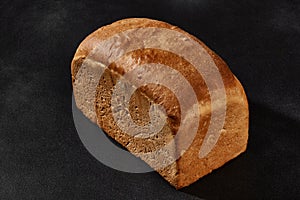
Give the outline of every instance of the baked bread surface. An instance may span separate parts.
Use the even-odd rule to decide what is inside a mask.
[[[100,28],[84,39],[77,49],[71,64],[71,70],[75,101],[79,109],[92,121],[98,124],[105,132],[135,155],[139,157],[151,166],[172,185],[178,189],[189,185],[213,170],[220,167],[246,150],[248,135],[249,116],[247,99],[243,87],[222,59],[202,42],[193,36],[175,26],[160,21],[142,18],[130,18],[121,20]],[[147,27],[162,28],[177,31],[197,42],[203,47],[216,65],[224,83],[226,95],[226,114],[224,124],[216,144],[204,158],[199,158],[199,150],[205,138],[211,119],[212,110],[210,93],[205,81],[192,64],[183,57],[162,49],[148,48],[137,49],[126,53],[105,68],[92,60],[85,62],[100,42],[104,41],[117,34],[130,30]],[[197,132],[187,150],[183,152],[178,152],[181,146],[185,144],[188,134],[177,137],[173,146],[171,145],[167,151],[162,152],[163,156],[147,156],[147,152],[156,151],[174,139],[181,124],[182,118],[180,104],[176,96],[169,88],[159,84],[149,84],[138,88],[131,97],[129,105],[129,113],[135,123],[142,126],[150,122],[149,109],[151,105],[158,104],[164,107],[167,117],[166,122],[159,132],[146,138],[136,137],[123,131],[117,124],[112,112],[111,103],[114,86],[122,76],[133,69],[148,63],[160,64],[168,66],[177,71],[187,80],[195,92],[199,106],[200,118]],[[82,87],[78,73],[83,65],[88,68],[103,68],[103,73],[97,84],[95,92],[91,89]],[[179,154],[181,156],[174,162],[162,168],[154,167]],[[92,100],[83,99],[83,92],[95,93]],[[190,91],[182,91],[188,102]],[[187,126],[184,130],[188,133],[191,128]],[[146,156],[138,156],[144,152]],[[144,70],[145,74],[150,73]]]

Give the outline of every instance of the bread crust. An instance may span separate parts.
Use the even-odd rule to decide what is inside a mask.
[[[151,85],[139,88],[134,94],[130,103],[130,109],[132,117],[136,123],[144,124],[149,121],[148,109],[151,103],[157,103],[165,107],[168,117],[167,123],[159,133],[157,137],[153,137],[146,141],[140,138],[135,138],[121,131],[114,121],[110,107],[111,96],[113,87],[123,74],[131,69],[132,64],[153,63],[159,63],[167,65],[180,72],[189,82],[196,93],[198,102],[201,102],[202,109],[197,134],[187,151],[175,162],[171,165],[157,171],[167,180],[167,181],[177,189],[187,186],[234,158],[246,150],[248,135],[249,115],[247,98],[243,88],[239,81],[232,73],[227,65],[220,57],[197,38],[177,27],[164,22],[143,18],[131,18],[121,20],[100,28],[85,38],[79,46],[71,63],[71,72],[73,86],[76,79],[77,74],[84,61],[96,45],[95,41],[103,41],[118,33],[131,29],[148,27],[163,28],[177,31],[196,41],[206,50],[213,60],[217,67],[221,75],[224,85],[226,93],[226,116],[224,126],[217,144],[207,156],[203,158],[199,158],[198,153],[207,131],[211,116],[211,101],[206,83],[200,75],[195,72],[193,67],[188,61],[181,57],[170,52],[156,49],[147,49],[137,50],[127,53],[118,60],[110,64],[103,74],[103,78],[100,81],[97,88],[95,99],[96,120],[88,116],[92,121],[96,122],[106,133],[133,153],[137,151],[142,152],[152,151],[162,146],[167,142],[173,139],[180,124],[180,107],[176,98],[172,92],[163,86]],[[184,143],[185,137],[179,137],[173,150],[176,152],[177,148]],[[145,158],[144,161],[148,163],[155,162]],[[126,63],[128,59],[132,60],[130,64]]]

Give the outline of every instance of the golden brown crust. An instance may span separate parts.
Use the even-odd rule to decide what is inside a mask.
[[[244,151],[247,145],[248,133],[248,105],[245,93],[240,83],[231,72],[225,62],[202,42],[193,36],[175,26],[159,21],[142,18],[134,18],[121,20],[107,26],[102,27],[91,34],[81,43],[76,52],[72,61],[71,67],[72,79],[73,83],[80,67],[87,56],[95,47],[95,40],[99,41],[107,39],[115,34],[131,29],[138,28],[153,27],[171,29],[178,31],[195,40],[209,53],[218,68],[223,80],[226,91],[227,101],[227,108],[225,124],[220,137],[215,148],[204,158],[200,159],[198,156],[199,150],[207,131],[211,115],[210,98],[207,87],[203,79],[199,74],[195,72],[195,68],[183,58],[170,52],[156,49],[147,49],[137,50],[127,53],[118,60],[110,65],[103,75],[98,85],[95,104],[98,122],[100,127],[104,129],[108,134],[132,152],[147,152],[160,147],[173,138],[180,124],[180,111],[179,104],[175,96],[166,88],[162,86],[150,85],[139,88],[132,97],[130,104],[130,108],[133,118],[136,123],[144,124],[149,121],[148,110],[150,104],[154,102],[163,105],[166,109],[168,116],[168,121],[157,137],[153,137],[146,141],[141,139],[132,137],[127,134],[122,132],[114,122],[110,108],[110,104],[112,89],[116,82],[125,72],[130,70],[135,62],[139,64],[146,63],[160,63],[169,66],[178,71],[189,81],[196,93],[198,101],[202,103],[203,109],[199,123],[199,129],[193,142],[187,151],[174,163],[170,166],[158,171],[164,178],[177,188],[182,188],[194,182],[214,169],[218,168]],[[179,137],[176,142],[177,148],[183,144],[185,139]],[[130,57],[131,64],[126,63]],[[151,162],[146,159],[145,162]]]
[[[204,136],[201,132],[207,132],[207,124],[201,128],[204,130],[199,132],[198,133],[189,149],[185,153],[177,162],[179,173],[178,183],[177,188],[181,188],[186,186],[202,177],[223,165],[227,162],[246,150],[248,135],[249,118],[247,98],[241,85],[237,79],[234,80],[235,87],[226,88],[227,98],[227,106],[225,123],[220,137],[216,145],[208,155],[204,159],[199,159],[198,154],[195,150],[201,146]],[[208,116],[203,116],[204,119],[210,116]],[[191,168],[188,166],[194,166]]]
[[[169,24],[165,22],[144,18],[130,18],[126,19],[123,19],[115,22],[109,25],[104,26],[98,29],[85,38],[81,43],[78,48],[75,54],[71,64],[71,73],[74,81],[74,78],[83,61],[86,57],[95,47],[95,37],[99,41],[104,40],[116,34],[130,29],[150,27],[165,28],[172,29],[180,32],[192,38],[204,47],[212,58],[218,67],[223,78],[225,86],[233,82],[233,76],[230,70],[224,61],[201,41],[200,40],[177,27]]]
[[[139,28],[149,27],[170,28],[177,28],[164,22],[161,22],[144,18],[128,18],[130,19],[125,19],[117,21],[112,24],[105,26],[101,27],[85,38],[79,46],[75,54],[71,64],[71,70],[72,78],[73,82],[78,70],[82,63],[82,60],[85,59],[88,54],[92,51],[95,46],[94,39],[95,37],[98,41],[100,40],[104,40],[116,34],[130,29]]]

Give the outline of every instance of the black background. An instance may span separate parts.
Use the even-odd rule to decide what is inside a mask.
[[[0,2],[0,85],[1,91],[0,112],[0,199],[165,199],[195,199],[199,197],[210,199],[299,199],[299,175],[300,85],[299,77],[300,11],[299,1],[272,0],[230,1],[192,0],[128,1],[16,1],[12,0]],[[92,157],[81,143],[73,123],[71,105],[72,92],[70,74],[70,63],[77,47],[84,37],[99,27],[126,17],[147,17],[165,21],[178,26],[199,38],[222,57],[242,83],[249,98],[250,116],[249,144],[246,153],[188,187],[177,192],[155,172],[144,174],[130,174],[116,171],[105,166]]]

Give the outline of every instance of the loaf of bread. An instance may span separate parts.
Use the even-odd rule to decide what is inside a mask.
[[[242,86],[223,60],[198,39],[179,28],[164,22],[142,18],[132,18],[118,21],[100,28],[84,39],[77,49],[71,64],[72,81],[75,100],[77,106],[87,118],[96,123],[112,138],[153,168],[172,185],[177,189],[187,186],[244,152],[247,146],[249,113],[247,99]]]

